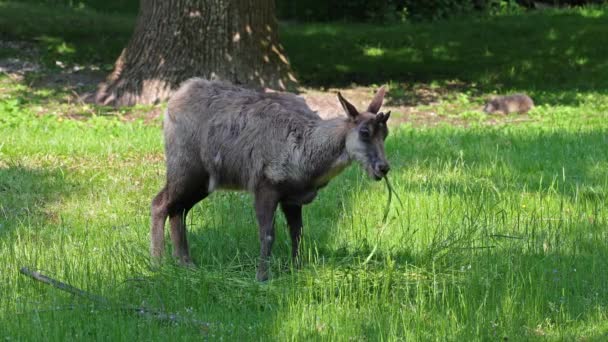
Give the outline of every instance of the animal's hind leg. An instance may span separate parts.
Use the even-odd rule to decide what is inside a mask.
[[[192,173],[190,177],[185,177],[177,184],[173,184],[173,191],[171,195],[168,214],[171,227],[170,233],[173,246],[173,255],[181,263],[185,265],[192,265],[192,261],[189,252],[186,231],[186,217],[191,208],[198,202],[208,196],[208,182],[209,176],[203,172]]]
[[[190,208],[180,207],[169,216],[171,228],[170,233],[173,246],[173,255],[181,264],[189,266],[193,264],[190,256],[186,233],[186,217]]]
[[[167,193],[167,189],[165,186],[156,196],[152,201],[151,210],[151,232],[150,236],[151,242],[150,250],[153,261],[158,261],[162,256],[164,248],[164,229],[165,223],[168,213]]]

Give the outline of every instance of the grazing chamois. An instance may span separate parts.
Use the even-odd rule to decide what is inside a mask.
[[[302,227],[302,206],[311,202],[319,190],[354,161],[358,162],[374,180],[380,180],[388,173],[389,166],[384,149],[384,141],[388,135],[387,122],[391,113],[379,112],[385,93],[384,87],[379,90],[366,110],[360,112],[338,92],[338,98],[347,116],[326,120],[322,119],[308,107],[302,98],[286,93],[263,93],[220,82],[194,78],[183,83],[169,101],[164,121],[164,133],[167,174],[165,186],[151,202],[151,254],[153,259],[159,259],[163,255],[165,219],[169,217],[174,256],[183,264],[191,264],[186,234],[185,217],[192,207],[217,189],[245,190],[253,193],[255,211],[259,227],[261,250],[257,279],[263,281],[269,278],[269,259],[274,238],[273,220],[276,208],[280,205],[290,229],[292,244],[292,257],[296,262]]]
[[[499,113],[503,114],[518,113],[522,114],[527,112],[533,108],[534,106],[533,100],[526,94],[513,94],[511,95],[494,97],[487,102],[484,108],[484,112],[490,114]]]

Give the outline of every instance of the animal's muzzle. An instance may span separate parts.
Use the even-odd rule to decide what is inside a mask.
[[[390,165],[386,162],[384,161],[383,161],[375,163],[373,168],[375,179],[380,179],[384,177],[388,173],[390,169]]]

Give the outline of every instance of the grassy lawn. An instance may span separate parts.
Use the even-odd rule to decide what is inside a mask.
[[[39,50],[36,60],[46,67],[21,79],[0,75],[0,339],[8,340],[312,340],[562,340],[605,341],[608,335],[608,9],[569,10],[484,19],[477,18],[432,24],[370,26],[339,24],[283,25],[282,38],[295,69],[305,86],[316,89],[390,83],[389,104],[404,104],[448,118],[458,118],[463,125],[414,126],[407,124],[392,128],[386,150],[392,165],[391,180],[404,204],[393,201],[386,229],[379,227],[387,197],[384,185],[367,179],[357,167],[352,167],[323,190],[315,202],[304,209],[304,266],[296,272],[289,269],[290,242],[283,217],[278,215],[272,280],[262,285],[254,280],[259,244],[250,195],[220,191],[194,208],[188,220],[190,246],[197,269],[182,269],[169,262],[153,272],[148,263],[149,202],[163,184],[164,172],[160,119],[141,115],[150,108],[115,110],[65,101],[71,91],[34,82],[43,74],[60,72],[56,63],[92,65],[102,69],[114,59],[129,36],[133,18],[103,15],[93,12],[0,2],[0,38],[32,42]],[[539,105],[517,125],[500,119],[493,125],[477,110],[487,93],[526,90]],[[38,269],[55,278],[111,299],[117,306],[99,306],[19,275],[22,266]],[[165,324],[118,309],[125,305],[141,305],[180,315],[189,321],[182,324]],[[2,47],[0,58],[24,57],[19,49]],[[370,263],[363,262],[377,246]],[[433,100],[421,96],[430,91]]]

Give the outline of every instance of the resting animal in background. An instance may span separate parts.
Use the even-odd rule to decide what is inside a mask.
[[[186,81],[170,99],[164,121],[165,148],[167,172],[165,186],[152,201],[151,252],[153,259],[160,259],[164,250],[164,221],[169,217],[174,256],[183,264],[192,264],[187,241],[185,219],[190,209],[216,189],[244,190],[253,193],[255,211],[258,223],[261,248],[257,279],[263,281],[269,278],[269,259],[275,234],[273,225],[275,209],[280,205],[290,229],[292,244],[292,258],[297,262],[302,226],[302,205],[312,202],[319,190],[354,161],[358,162],[374,180],[380,180],[388,173],[389,166],[384,149],[384,141],[388,134],[387,123],[390,113],[379,112],[385,93],[384,87],[379,90],[365,111],[360,112],[338,93],[338,98],[347,116],[323,121],[302,99],[289,93],[262,93],[223,83],[194,78]]]
[[[495,97],[489,100],[486,104],[484,108],[484,112],[491,114],[498,113],[504,114],[517,113],[523,114],[531,110],[534,106],[533,100],[528,96],[524,94],[515,94],[511,95]]]

